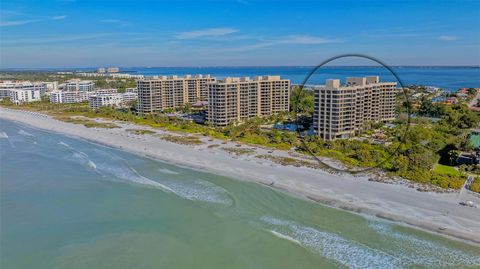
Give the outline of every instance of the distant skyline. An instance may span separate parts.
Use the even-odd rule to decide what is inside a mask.
[[[360,53],[375,57],[390,65],[403,66],[480,66],[480,1],[261,1],[240,0],[236,1],[122,1],[58,0],[46,1],[24,0],[1,0],[0,5],[0,68],[73,68],[107,66],[142,66],[169,67],[188,66],[311,66],[335,55],[349,53]],[[355,64],[364,65],[369,62],[348,60],[331,63],[335,65]]]

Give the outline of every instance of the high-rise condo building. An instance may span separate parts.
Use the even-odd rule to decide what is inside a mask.
[[[280,76],[260,76],[253,79],[247,77],[239,78],[227,78],[208,84],[208,110],[207,119],[210,124],[216,126],[225,126],[231,123],[235,124],[257,116],[266,116],[289,110],[290,98],[290,81],[287,79],[281,79]]]
[[[192,103],[207,98],[207,83],[215,81],[215,78],[210,77],[210,75],[202,75],[190,76],[188,75],[183,77],[173,76],[158,76],[137,80],[138,98],[139,113],[155,113],[167,109],[179,107],[187,103]]]
[[[340,80],[327,80],[325,86],[315,88],[315,101],[313,121],[314,129],[321,138],[327,140],[331,140],[341,138],[347,138],[354,135],[363,129],[366,122],[387,122],[395,119],[396,94],[397,94],[396,82],[380,82],[378,76],[360,78],[347,78],[345,85],[340,85]]]

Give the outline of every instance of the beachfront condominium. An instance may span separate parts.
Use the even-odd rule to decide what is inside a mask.
[[[363,130],[367,122],[387,122],[395,119],[395,114],[396,96],[397,90],[395,82],[380,82],[378,76],[372,76],[361,78],[347,78],[345,84],[341,85],[339,79],[327,80],[324,86],[315,88],[315,99],[313,123],[314,129],[321,138],[327,140],[350,137]]]
[[[137,82],[138,98],[138,108],[140,113],[156,113],[168,109],[180,107],[188,103],[192,103],[207,98],[207,84],[216,80],[208,75],[202,75],[190,76],[188,75],[183,77],[173,76],[156,76],[138,80]]]
[[[45,94],[47,88],[45,84],[42,82],[18,81],[0,81],[0,99],[5,98],[9,98],[11,102],[18,103],[37,101],[40,101],[42,96]]]
[[[60,89],[66,91],[78,91],[87,92],[92,91],[95,89],[95,85],[93,81],[88,80],[73,79],[66,81],[64,84],[60,85]]]
[[[235,124],[258,116],[259,117],[271,115],[284,111],[289,111],[290,91],[290,81],[287,79],[281,79],[280,76],[260,76],[253,79],[247,77],[239,78],[227,78],[208,84],[208,108],[207,119],[210,124],[216,126],[225,126],[229,124]]]
[[[52,103],[79,103],[83,102],[88,101],[90,96],[96,93],[92,91],[55,91],[50,93],[49,97],[49,101]]]
[[[102,94],[97,94],[89,96],[89,107],[92,109],[96,110],[102,107],[120,107],[123,103],[124,102],[122,93],[104,93]]]
[[[97,92],[89,97],[89,107],[92,109],[97,110],[103,107],[111,107],[115,108],[122,107],[127,107],[137,100],[137,93],[128,92],[122,93],[101,93]]]

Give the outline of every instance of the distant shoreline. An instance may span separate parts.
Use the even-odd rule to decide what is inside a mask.
[[[267,160],[255,158],[256,154],[265,154],[268,150],[257,148],[254,155],[234,155],[222,149],[224,147],[236,147],[235,141],[224,144],[220,141],[212,141],[207,138],[202,138],[202,144],[189,146],[175,144],[151,135],[133,135],[125,130],[135,128],[148,129],[148,127],[116,122],[123,128],[107,129],[88,128],[82,125],[63,122],[35,113],[0,108],[0,118],[15,121],[38,128],[88,140],[142,156],[233,178],[255,182],[278,189],[287,191],[326,205],[354,212],[378,217],[417,227],[425,230],[471,242],[476,245],[480,245],[480,209],[459,206],[457,193],[430,193],[420,192],[403,185],[381,183],[369,181],[367,176],[355,177],[349,174],[335,175],[319,170],[304,167],[282,166]],[[173,134],[162,130],[154,129],[159,134]],[[275,151],[274,155],[281,156],[285,152]],[[468,197],[468,199],[480,199],[477,197]]]
[[[201,69],[210,68],[279,68],[314,68],[316,65],[265,65],[257,66],[253,65],[251,66],[248,65],[244,66],[119,66],[120,69],[153,69],[158,68],[158,69],[181,68]],[[0,72],[17,71],[42,71],[46,72],[53,71],[51,72],[62,71],[70,71],[81,70],[83,71],[88,70],[95,71],[97,67],[57,67],[53,68],[47,67],[36,67],[32,68],[28,67],[10,67],[8,68],[0,68]],[[453,68],[457,68],[480,69],[480,65],[467,65],[451,66],[443,65],[439,66],[433,65],[392,65],[389,67],[396,68],[417,68],[432,69]],[[327,69],[344,68],[350,68],[354,69],[359,68],[384,68],[380,66],[361,66],[363,65],[356,66],[330,65],[323,67]]]

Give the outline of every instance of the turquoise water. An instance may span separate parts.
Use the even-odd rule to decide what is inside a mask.
[[[0,268],[274,268],[480,268],[480,249],[472,246],[420,231],[322,206],[252,183],[244,182],[154,161],[85,141],[34,129],[4,120],[0,122],[0,219],[1,229]]]
[[[470,142],[474,148],[480,148],[480,135],[475,135],[471,134],[469,140]]]

